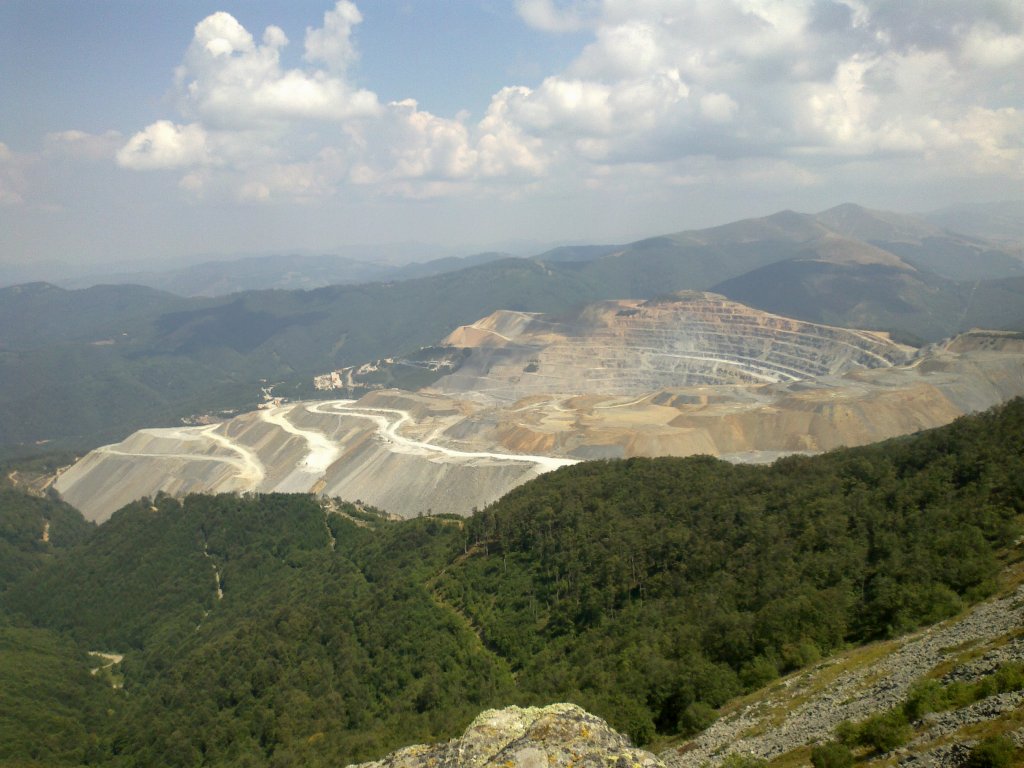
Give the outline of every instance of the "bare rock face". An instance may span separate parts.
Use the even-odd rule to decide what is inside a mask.
[[[361,764],[350,768],[511,768],[546,768],[571,765],[590,768],[664,768],[664,764],[650,753],[634,748],[626,737],[615,732],[602,720],[571,704],[554,704],[541,708],[511,707],[483,712],[471,724],[462,736],[445,744],[412,746],[397,751],[379,761]]]
[[[886,368],[910,362],[913,352],[882,335],[796,320],[756,310],[712,293],[688,292],[661,301],[617,300],[591,304],[576,317],[562,320],[543,315],[500,311],[453,332],[443,344],[473,350],[460,369],[435,383],[439,391],[509,402],[535,395],[570,394],[638,395],[665,388],[707,385],[752,385],[799,381],[859,369]]]

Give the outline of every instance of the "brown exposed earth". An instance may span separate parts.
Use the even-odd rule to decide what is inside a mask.
[[[606,301],[591,305],[574,318],[557,319],[537,314],[500,311],[451,333],[444,344],[473,350],[458,371],[442,378],[435,386],[439,391],[507,402],[539,394],[598,394],[637,395],[664,388],[712,385],[750,385],[796,381],[841,373],[854,368],[888,367],[909,362],[915,350],[894,343],[884,335],[825,326],[761,312],[713,294],[689,292],[661,301]]]
[[[445,342],[468,351],[461,368],[422,392],[377,391],[359,400],[298,403],[269,408],[213,425],[139,431],[121,443],[93,451],[59,477],[53,487],[91,519],[102,521],[123,504],[157,492],[276,491],[310,492],[366,502],[406,518],[427,513],[469,514],[538,474],[578,460],[640,456],[708,454],[738,461],[767,461],[794,452],[810,453],[868,443],[933,427],[1024,394],[1024,340],[1017,334],[977,331],[919,350],[897,344],[883,335],[804,322],[756,311],[712,294],[691,293],[660,301],[599,302],[568,320],[518,312],[498,312],[453,332]]]

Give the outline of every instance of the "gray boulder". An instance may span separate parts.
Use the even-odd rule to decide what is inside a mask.
[[[629,739],[613,730],[602,720],[571,704],[554,704],[540,708],[511,707],[483,712],[473,721],[462,736],[445,744],[412,746],[401,749],[380,760],[348,768],[549,768],[572,765],[578,768],[664,768],[664,764],[652,754],[633,747]]]

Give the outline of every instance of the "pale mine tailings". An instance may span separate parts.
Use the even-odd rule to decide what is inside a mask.
[[[162,491],[178,496],[191,492],[310,492],[361,500],[403,516],[448,512],[469,513],[473,507],[490,503],[514,487],[539,474],[574,461],[544,456],[521,456],[499,451],[468,451],[419,439],[423,423],[435,431],[460,415],[449,402],[399,393],[373,396],[357,404],[347,401],[300,403],[249,413],[213,427],[141,430],[119,444],[96,449],[61,475],[57,487],[64,499],[80,509],[87,518],[101,522],[126,502]],[[413,407],[422,414],[417,420],[400,406]]]
[[[141,430],[118,444],[93,451],[59,477],[54,487],[89,518],[100,522],[125,503],[158,493],[273,491],[310,492],[363,501],[405,518],[428,513],[469,514],[537,475],[585,459],[642,456],[709,454],[740,461],[767,461],[793,452],[809,453],[862,444],[933,427],[1024,394],[1024,342],[1017,335],[980,331],[919,351],[893,343],[884,335],[829,327],[763,313],[710,294],[685,294],[668,301],[601,301],[566,322],[520,312],[498,312],[452,333],[446,341],[471,350],[462,367],[421,393],[378,391],[359,400],[298,403],[247,414],[207,427]]]

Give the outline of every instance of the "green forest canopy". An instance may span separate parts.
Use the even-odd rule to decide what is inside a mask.
[[[770,467],[736,466],[705,457],[594,462],[559,470],[523,486],[468,520],[432,518],[393,523],[343,504],[338,515],[312,496],[278,495],[160,497],[127,506],[99,528],[68,522],[68,533],[41,543],[42,517],[57,520],[66,508],[11,492],[0,495],[0,544],[15,552],[0,581],[1,676],[0,761],[10,764],[317,766],[373,758],[406,743],[451,737],[483,707],[574,700],[643,742],[658,734],[690,733],[704,727],[727,699],[847,645],[889,636],[951,615],[994,590],[1003,554],[1019,534],[1024,484],[1024,401],[937,430],[864,448],[781,460]],[[67,673],[64,686],[35,684],[46,669],[86,669],[86,651],[122,652],[126,658],[107,677]],[[31,738],[41,726],[55,738]]]

